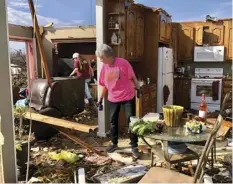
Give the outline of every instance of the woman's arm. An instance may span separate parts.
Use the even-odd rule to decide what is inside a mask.
[[[104,86],[102,89],[102,93],[101,94],[100,99],[103,99],[105,97],[107,90],[108,89]]]
[[[76,67],[69,76],[73,76],[76,72],[77,74],[78,69]]]
[[[91,77],[94,77],[94,72],[91,66],[91,65],[90,61],[87,61],[89,66],[89,71],[91,75]]]
[[[135,88],[138,89],[140,88],[139,83],[136,77],[137,76],[133,76],[133,78],[132,79],[135,85]]]

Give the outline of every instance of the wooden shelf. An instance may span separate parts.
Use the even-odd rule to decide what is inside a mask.
[[[115,16],[120,15],[124,15],[124,13],[118,12],[111,12],[107,14],[110,15],[117,15]]]

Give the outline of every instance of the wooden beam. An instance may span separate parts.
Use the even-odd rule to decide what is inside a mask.
[[[88,133],[96,130],[98,126],[91,125],[93,126],[78,123],[70,121],[57,118],[47,116],[39,114],[39,113],[30,112],[26,112],[24,115],[24,118],[29,119],[40,122],[56,126],[60,127],[67,128],[79,131]]]
[[[97,154],[98,155],[102,156],[106,156],[106,155],[97,150],[86,143],[75,136],[70,134],[67,130],[61,129],[59,127],[58,131],[65,136],[71,140],[77,143],[83,147],[89,150],[89,151],[93,151],[92,152]]]
[[[48,84],[51,88],[51,80],[48,68],[46,59],[43,45],[42,41],[39,27],[37,19],[37,15],[36,17],[35,12],[33,1],[34,0],[28,0],[30,10],[32,18],[32,20],[35,31],[38,45],[41,58],[42,63],[46,78],[48,82]]]

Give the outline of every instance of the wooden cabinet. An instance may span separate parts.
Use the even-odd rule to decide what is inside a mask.
[[[172,30],[171,26],[172,28],[171,23],[171,17],[163,12],[160,12],[159,17],[160,22],[159,23],[159,41],[164,43],[168,43],[170,41],[171,37],[171,28]]]
[[[203,25],[196,25],[195,28],[195,44],[198,45],[203,45]]]
[[[144,54],[144,16],[142,12],[137,12],[136,17],[136,58],[142,58]]]
[[[127,29],[126,36],[126,44],[127,42],[126,49],[126,58],[130,60],[137,60],[141,58],[139,57],[143,57],[144,51],[144,15],[142,10],[138,8],[132,7],[130,7],[127,11],[126,25]]]
[[[129,9],[127,12],[127,19],[126,23],[127,21],[126,27],[127,25],[127,43],[126,41],[127,45],[126,54],[127,59],[132,59],[136,57],[135,50],[135,41],[136,33],[135,29],[136,25],[136,11],[133,9]]]
[[[232,59],[232,20],[228,20],[230,21],[227,21],[223,24],[225,25],[224,36],[224,40],[225,52],[226,60],[228,61],[232,61],[233,57]]]
[[[178,25],[177,23],[173,23],[172,25],[171,38],[171,47],[173,50],[173,62],[177,64],[177,60],[178,46]]]
[[[223,79],[222,84],[222,95],[221,102],[222,102],[225,96],[228,92],[231,92],[232,94],[232,80],[230,79]],[[232,95],[230,98],[226,103],[226,109],[228,108],[232,108]]]
[[[142,117],[148,113],[151,112],[156,112],[157,106],[157,88],[155,84],[151,84],[153,85],[145,86],[143,87],[142,92],[142,96],[141,98],[136,100],[136,115],[140,117]]]
[[[179,60],[182,61],[192,60],[193,59],[194,43],[194,27],[189,26],[189,25],[182,24],[180,25],[179,34]]]
[[[136,116],[138,117],[142,117],[148,113],[152,112],[156,112],[157,106],[157,95],[156,84],[152,84],[148,86],[144,86],[142,89],[142,94],[141,98],[136,98]],[[125,113],[124,108],[121,108],[119,115],[118,127],[121,134],[127,134],[129,125],[128,124]]]
[[[209,45],[213,45],[214,46],[219,45],[223,45],[224,43],[224,26],[222,25],[210,25],[209,28],[208,32],[209,34]]]
[[[174,104],[177,105],[183,106],[186,109],[190,109],[190,105],[191,101],[190,99],[191,91],[191,79],[174,79]]]

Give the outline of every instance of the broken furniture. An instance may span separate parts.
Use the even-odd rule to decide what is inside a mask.
[[[184,127],[166,127],[164,131],[162,133],[158,133],[150,134],[143,136],[142,139],[151,149],[151,166],[155,165],[154,164],[154,155],[156,155],[161,159],[165,161],[167,165],[167,168],[171,168],[171,164],[177,164],[188,161],[199,159],[199,155],[195,152],[188,148],[181,154],[169,154],[168,149],[168,142],[181,143],[199,142],[206,141],[211,131],[207,129],[207,130],[199,134],[194,134],[188,133]],[[163,150],[158,146],[153,146],[146,141],[149,140],[155,142],[159,140],[162,141],[163,145]]]
[[[220,128],[223,119],[221,115],[219,115],[215,126],[209,135],[199,161],[193,178],[187,175],[179,173],[175,171],[164,168],[156,167],[152,167],[147,173],[140,181],[139,183],[196,183],[200,183],[202,182],[205,170],[206,164],[208,160],[209,154],[212,149],[213,148],[215,139],[217,132]]]
[[[31,99],[29,105],[29,107],[34,109],[40,114],[49,116],[57,118],[63,118],[61,117],[71,116],[76,113],[84,111],[84,80],[75,78],[61,78],[57,77],[52,79],[51,87],[49,87],[47,81],[44,79],[37,79],[32,82],[31,89]],[[36,138],[40,139],[44,139],[49,137],[53,135],[56,131],[51,127],[45,124],[37,122],[33,122],[32,130],[35,134]]]
[[[225,138],[225,136],[229,130],[232,125],[232,123],[228,123],[224,120],[223,120],[220,128],[217,133],[217,138]],[[222,102],[222,107],[221,105],[220,113],[224,119],[223,113],[226,106],[227,101],[230,99],[231,95],[231,93],[227,92],[229,93],[226,93]],[[215,139],[213,149],[211,151],[211,155],[212,161],[211,165],[213,169],[214,161],[215,159],[216,161],[216,141]],[[191,145],[193,144],[189,145],[189,147],[193,148],[192,147],[196,145],[201,146],[204,146],[205,144],[205,142],[198,142],[200,143],[195,143],[195,145]],[[213,124],[214,124],[214,126],[214,127],[217,126],[215,123],[216,123],[216,119],[214,119],[214,123],[211,123]],[[207,124],[210,124],[209,121],[211,121],[207,119]]]

